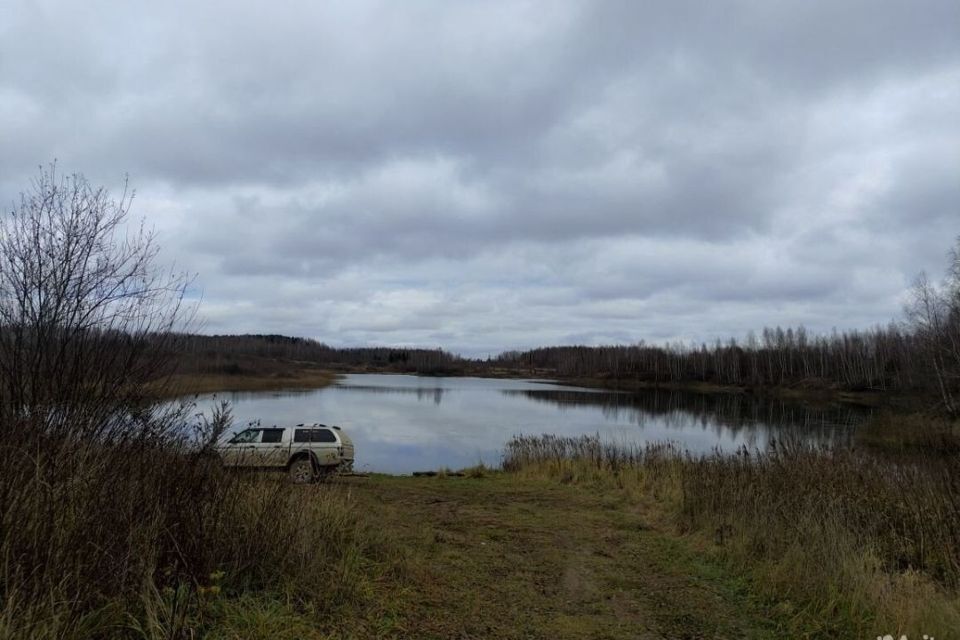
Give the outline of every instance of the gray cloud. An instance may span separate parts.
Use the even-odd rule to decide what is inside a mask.
[[[395,343],[445,346],[471,353],[570,341],[706,340],[772,324],[804,323],[816,330],[883,323],[898,315],[905,291],[917,270],[937,271],[960,223],[960,6],[953,2],[638,3],[634,2],[344,3],[166,3],[148,8],[106,0],[75,5],[13,1],[0,26],[0,198],[11,203],[39,164],[58,157],[62,167],[114,186],[128,172],[139,193],[135,209],[159,229],[167,258],[198,272],[208,331],[268,331],[312,336],[337,344]]]

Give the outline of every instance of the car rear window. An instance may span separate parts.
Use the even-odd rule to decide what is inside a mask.
[[[327,429],[296,429],[294,435],[294,442],[303,443],[309,442],[332,443],[337,441],[335,436],[331,430]]]

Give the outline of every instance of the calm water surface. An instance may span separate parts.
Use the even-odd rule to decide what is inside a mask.
[[[732,452],[739,447],[764,448],[772,438],[798,437],[810,442],[847,443],[857,425],[868,416],[863,410],[851,407],[826,406],[816,407],[728,395],[713,396],[659,391],[620,393],[561,386],[529,380],[469,378],[442,378],[376,374],[350,374],[332,386],[320,390],[219,394],[233,404],[236,431],[257,420],[264,426],[319,422],[344,426],[356,444],[357,470],[401,473],[445,467],[460,468],[476,464],[499,465],[504,444],[515,434],[598,435],[605,439],[631,443],[673,441],[694,452],[707,452],[717,448]]]

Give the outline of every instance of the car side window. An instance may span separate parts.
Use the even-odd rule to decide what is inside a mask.
[[[296,429],[294,433],[294,442],[301,443],[313,442],[316,443],[336,442],[336,438],[330,430],[326,429]]]
[[[257,442],[259,440],[260,430],[256,429],[247,429],[235,435],[229,442],[231,444],[244,444]]]
[[[283,429],[263,429],[262,432],[262,443],[278,443],[282,442]]]
[[[313,435],[313,442],[332,443],[336,442],[337,440],[335,436],[331,430],[327,429],[315,429]]]

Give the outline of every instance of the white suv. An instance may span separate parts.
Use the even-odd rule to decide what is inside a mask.
[[[287,469],[292,482],[300,484],[311,482],[324,475],[337,471],[351,471],[354,459],[354,445],[340,427],[320,424],[306,425],[300,424],[293,427],[252,427],[239,432],[218,447],[218,452],[225,466],[236,467]]]

